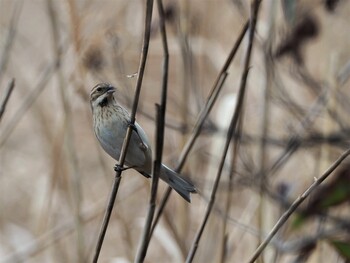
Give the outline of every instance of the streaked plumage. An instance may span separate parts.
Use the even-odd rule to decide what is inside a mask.
[[[130,115],[115,99],[113,95],[115,88],[109,84],[105,83],[100,83],[93,88],[90,94],[90,100],[93,116],[94,129],[96,136],[104,150],[113,158],[118,161],[124,139],[130,120]],[[150,177],[152,170],[152,151],[147,136],[139,124],[135,122],[135,126],[137,131],[133,131],[131,137],[125,161],[125,165],[134,168],[146,177]],[[160,178],[167,183],[186,200],[190,203],[190,193],[195,193],[196,189],[192,184],[184,179],[178,174],[163,164],[161,165]]]

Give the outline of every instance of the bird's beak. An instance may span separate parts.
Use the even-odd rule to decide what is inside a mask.
[[[117,90],[113,87],[109,87],[107,91],[105,91],[109,94],[112,94]]]

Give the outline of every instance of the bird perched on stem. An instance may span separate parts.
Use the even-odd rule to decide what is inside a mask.
[[[94,130],[97,138],[104,150],[113,158],[118,161],[121,153],[122,146],[127,130],[130,125],[130,115],[127,110],[120,105],[116,100],[113,95],[116,90],[113,86],[107,83],[100,83],[93,88],[90,94],[90,101],[92,110]],[[137,122],[135,122],[128,147],[125,161],[125,165],[136,170],[147,178],[151,178],[152,166],[152,152],[149,141],[144,131]],[[190,202],[190,193],[196,193],[196,189],[193,184],[183,178],[177,173],[163,164],[161,166],[159,177],[183,197],[186,201]]]

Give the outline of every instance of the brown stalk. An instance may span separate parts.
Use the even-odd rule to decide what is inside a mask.
[[[109,199],[99,234],[94,256],[92,262],[97,263],[101,249],[110,218],[118,191],[123,167],[126,156],[127,150],[133,129],[132,126],[135,122],[135,118],[139,100],[144,72],[148,53],[149,44],[151,28],[151,24],[153,4],[153,0],[147,0],[146,5],[146,11],[144,27],[144,32],[140,62],[138,70],[137,81],[136,85],[133,105],[131,113],[130,121],[130,125],[127,130],[126,135],[124,139],[118,164],[121,169],[116,170],[115,179]]]
[[[185,145],[179,158],[178,164],[175,170],[180,173],[191,150],[202,129],[205,120],[209,114],[220,92],[227,75],[227,71],[239,47],[248,28],[249,23],[247,21],[243,27],[231,51],[218,75],[210,92],[206,103],[199,115],[190,137]],[[172,189],[169,186],[162,198],[155,218],[152,227],[150,235],[151,236],[164,210],[166,204],[170,195]]]
[[[4,94],[5,94],[3,99],[1,103],[0,104],[0,123],[2,118],[2,117],[5,111],[7,103],[8,103],[10,97],[15,86],[15,79],[12,79],[8,85],[8,86]]]
[[[64,238],[69,238],[70,235],[73,235],[76,230],[75,224],[73,217],[72,219],[62,220],[55,226],[41,234],[32,241],[27,243],[20,247],[14,252],[7,255],[1,259],[1,263],[23,262],[27,262],[29,259],[39,255],[39,254],[43,253],[53,245],[60,241]],[[82,214],[83,223],[86,224],[90,222],[98,219],[105,209],[103,200],[98,200],[97,202],[89,207],[84,209],[81,214]],[[122,194],[121,200],[124,200],[133,193],[137,192],[142,188],[139,186],[135,187],[132,187],[126,192]],[[122,225],[125,225],[124,221]]]
[[[46,66],[46,70],[45,70],[40,78],[38,83],[35,87],[23,101],[22,105],[18,109],[15,113],[11,120],[4,129],[0,137],[0,148],[3,146],[7,139],[12,133],[12,132],[20,121],[25,115],[25,114],[33,104],[38,98],[42,91],[48,86],[47,84],[55,72],[58,66],[57,61],[53,61],[55,62],[50,63]]]
[[[25,2],[19,1],[18,1],[13,11],[10,22],[9,27],[8,34],[6,38],[4,47],[2,51],[0,62],[0,84],[2,80],[2,78],[7,68],[8,63],[11,53],[15,37],[16,37],[18,21],[22,10],[23,4]]]
[[[169,60],[169,56],[167,38],[165,24],[164,14],[164,10],[162,0],[157,0],[157,6],[159,14],[159,21],[161,37],[162,38],[163,54],[162,86],[161,100],[161,104],[156,106],[156,122],[157,126],[156,135],[155,160],[154,160],[152,180],[151,193],[148,212],[139,250],[136,257],[135,262],[143,262],[145,258],[147,251],[151,238],[150,234],[155,211],[156,203],[156,198],[158,186],[160,168],[162,163],[163,146],[164,142],[165,118],[166,110],[167,94],[168,76]]]
[[[266,247],[270,243],[272,239],[281,228],[286,222],[289,218],[296,210],[302,203],[321,183],[330,176],[335,169],[350,155],[350,149],[349,149],[343,153],[323,174],[310,185],[310,187],[305,190],[303,194],[299,196],[283,214],[271,230],[267,236],[264,240],[259,246],[251,257],[248,262],[251,263],[255,262]]]
[[[238,94],[237,102],[234,113],[231,120],[229,128],[227,133],[226,140],[215,181],[212,191],[210,200],[202,222],[197,232],[192,244],[191,249],[186,259],[186,263],[192,262],[196,253],[200,240],[205,228],[215,202],[216,193],[218,188],[228,149],[231,143],[232,138],[238,122],[242,112],[246,88],[246,84],[249,71],[250,60],[254,41],[254,37],[257,20],[258,13],[261,0],[255,0],[252,5],[252,13],[250,21],[249,32],[248,46],[244,63],[244,69],[242,75],[239,89]]]
[[[228,222],[227,218],[229,217],[232,205],[233,183],[234,170],[236,166],[237,168],[237,161],[238,153],[240,145],[240,140],[239,134],[238,136],[234,136],[233,141],[232,154],[229,174],[227,190],[227,196],[225,202],[225,209],[223,213],[223,219],[221,231],[222,231],[222,236],[220,252],[219,259],[220,257],[220,262],[223,263],[227,260],[227,250],[226,252],[229,235],[227,232],[227,226]],[[240,118],[239,121],[238,126],[236,130],[240,135],[242,131],[243,122],[243,118]]]
[[[134,262],[144,262],[145,257],[146,255],[150,240],[150,236],[149,235],[152,224],[152,221],[154,216],[156,204],[156,198],[158,186],[160,168],[161,166],[162,153],[163,149],[164,131],[164,114],[162,118],[162,110],[160,105],[156,104],[156,118],[157,122],[156,143],[156,157],[154,161],[153,171],[152,178],[151,192],[148,211],[145,224],[142,235],[141,239],[141,243],[136,256]]]
[[[81,183],[80,179],[81,177],[79,172],[77,152],[75,148],[73,127],[72,112],[70,102],[68,98],[66,89],[67,85],[62,69],[62,46],[59,45],[60,39],[57,17],[53,0],[48,0],[47,3],[48,13],[52,32],[53,50],[58,66],[56,71],[58,80],[59,92],[64,114],[64,121],[63,125],[65,129],[64,132],[65,138],[64,143],[64,147],[67,151],[67,161],[69,164],[70,169],[69,176],[69,181],[68,196],[71,195],[72,208],[74,217],[77,236],[76,238],[77,250],[77,256],[79,262],[85,261],[84,256],[84,246],[83,227],[81,215]]]
[[[258,227],[262,233],[270,225],[272,220],[268,220],[270,219],[272,214],[271,207],[265,196],[263,185],[267,179],[265,175],[266,165],[269,158],[269,153],[266,146],[266,141],[263,139],[267,137],[271,113],[271,95],[273,87],[275,72],[275,67],[273,62],[271,53],[274,37],[276,14],[276,1],[272,1],[269,5],[268,35],[267,39],[263,46],[264,54],[264,62],[265,76],[264,89],[263,108],[261,128],[261,141],[259,147],[259,170],[260,172],[257,179],[259,183],[259,196],[258,203],[259,201],[257,218],[258,223]],[[265,260],[268,262],[273,260],[270,258],[266,258],[270,255],[267,255]],[[261,241],[260,236],[257,240],[257,246]],[[261,261],[264,262],[264,256]]]

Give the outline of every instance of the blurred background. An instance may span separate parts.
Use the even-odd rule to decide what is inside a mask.
[[[0,262],[90,262],[95,246],[104,211],[114,179],[114,161],[101,150],[93,133],[89,96],[90,89],[99,82],[108,82],[117,87],[116,97],[129,111],[132,104],[141,49],[146,1],[95,0],[54,0],[16,1],[0,0],[0,99],[4,97],[12,79],[15,85],[0,123]],[[193,262],[245,262],[288,206],[349,147],[350,67],[349,1],[311,0],[300,1],[284,0],[266,0],[261,3],[247,87],[247,92],[239,127],[235,134],[236,148],[230,147],[217,193],[215,205]],[[170,57],[168,102],[163,162],[174,167],[227,57],[250,14],[250,0],[203,0],[181,1],[163,0],[164,5]],[[246,35],[228,71],[228,76],[216,102],[186,162],[183,172],[195,183],[200,193],[192,196],[192,203],[188,204],[173,192],[149,247],[146,262],[183,262],[202,219],[210,197],[240,82],[248,39]],[[307,200],[277,235],[258,262],[350,262],[350,247],[349,225],[350,163],[345,163]],[[147,212],[151,181],[131,170],[124,172],[115,207],[98,262],[133,262],[138,247]],[[158,11],[154,3],[150,48],[137,117],[153,144],[155,127],[155,103],[159,103],[161,89],[163,52],[159,28]],[[160,182],[158,193],[159,201],[167,186]]]

